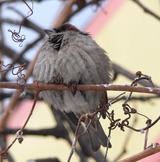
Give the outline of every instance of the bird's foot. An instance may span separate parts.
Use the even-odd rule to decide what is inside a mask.
[[[70,89],[71,87],[71,92],[73,95],[73,97],[76,93],[77,89],[77,82],[75,81],[70,81],[67,85]]]
[[[40,83],[43,83],[38,81],[39,80],[34,80],[33,82],[35,85],[35,90],[38,92],[40,88]]]

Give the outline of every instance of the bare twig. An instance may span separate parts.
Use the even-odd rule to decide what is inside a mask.
[[[41,136],[55,136],[57,138],[61,138],[66,139],[67,133],[68,132],[63,130],[65,129],[60,129],[62,128],[57,126],[53,128],[43,129],[34,130],[30,129],[24,129],[23,132],[24,137],[26,135]],[[20,131],[20,128],[16,129],[9,128],[5,128],[5,129],[0,131],[1,135],[8,135],[15,134],[19,129]]]
[[[18,53],[5,44],[1,42],[0,43],[0,52],[4,54],[3,55],[7,56],[8,57],[11,59],[13,59],[17,57]],[[26,63],[27,64],[30,62],[26,59],[24,58],[20,58],[22,59],[18,60],[19,62],[17,63],[21,64]]]
[[[16,136],[9,146],[5,149],[2,151],[0,151],[0,156],[6,153],[13,145],[18,139],[19,143],[22,143],[23,139],[23,138],[22,134],[23,136],[23,131],[29,120],[33,112],[37,101],[38,95],[40,93],[37,92],[33,103],[32,107],[28,116],[26,120],[21,129],[17,131]]]
[[[89,123],[87,127],[82,133],[79,134],[79,130],[81,126],[81,122],[85,120],[83,119],[87,117],[87,114],[84,115],[83,115],[79,118],[78,123],[76,127],[76,128],[73,141],[72,142],[72,147],[71,151],[67,160],[67,162],[71,162],[70,161],[76,149],[76,144],[78,140],[79,137],[85,133],[90,125]]]
[[[148,139],[149,129],[147,129],[145,133],[145,138],[144,147],[144,151],[147,147],[147,145]],[[147,120],[146,124],[148,125],[146,126],[150,126],[151,122],[152,124],[151,120]]]
[[[125,139],[125,143],[124,141],[120,154],[112,161],[117,162],[127,151],[127,146],[129,142],[131,139],[131,135],[133,132],[130,128],[126,138]],[[137,120],[138,122],[136,115],[133,121],[132,126],[133,127],[137,124]]]
[[[17,89],[17,90],[12,96],[9,103],[5,109],[5,113],[3,115],[0,120],[0,128],[4,128],[5,126],[6,121],[7,121],[9,116],[11,112],[11,110],[13,110],[17,103],[19,99],[19,97],[22,92],[22,91]],[[27,69],[27,71],[25,75],[25,80],[26,80],[31,76],[32,70],[37,59],[38,55],[36,55],[36,56],[33,60],[29,65]]]
[[[19,62],[19,59],[20,61],[23,56],[25,52],[26,52],[33,47],[34,47],[34,45],[38,43],[42,38],[40,37],[36,39],[32,42],[27,45],[19,54],[19,55],[16,56],[13,60],[11,65],[12,67],[15,63]],[[2,80],[4,80],[5,76],[6,78],[7,73],[4,73],[2,76]]]
[[[124,124],[122,125],[137,132],[141,132],[147,130],[153,126],[160,120],[160,116],[158,116],[157,119],[154,120],[151,124],[146,126],[146,127],[138,129],[137,129],[126,124]]]
[[[140,7],[144,10],[144,12],[150,15],[155,18],[159,21],[160,21],[160,16],[155,13],[148,8],[144,5],[138,0],[131,0],[134,2]]]
[[[141,152],[130,157],[122,160],[118,162],[132,162],[137,161],[149,156],[154,154],[158,152],[160,152],[160,145],[156,145],[155,147],[150,147]]]
[[[160,94],[160,88],[158,87],[153,88],[149,87],[141,87],[139,86],[135,87],[127,85],[121,85],[101,84],[98,84],[94,85],[77,85],[76,89],[80,91],[90,91],[88,90],[99,91],[103,90],[112,91],[121,91],[132,92],[145,93],[156,94]],[[15,83],[12,83],[0,82],[0,88],[4,88],[15,89],[22,91],[26,88],[31,91],[35,91],[37,90],[41,91],[48,90],[59,90],[61,91],[66,90],[70,90],[71,88],[65,85],[49,84],[42,83],[38,83],[38,86],[37,83],[27,84],[26,83],[25,87],[20,86]]]
[[[33,6],[31,8],[25,0],[23,0],[23,3],[27,6],[30,11],[28,15],[23,18],[23,20],[22,20],[20,25],[19,26],[18,32],[14,31],[16,30],[13,31],[10,29],[7,31],[11,32],[12,36],[12,40],[15,42],[20,42],[19,46],[21,47],[22,45],[22,43],[25,39],[25,35],[20,35],[22,25],[25,20],[33,14],[33,12],[32,8]],[[32,4],[33,5],[33,1],[31,0]]]

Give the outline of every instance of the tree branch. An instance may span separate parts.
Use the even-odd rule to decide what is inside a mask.
[[[76,90],[81,91],[98,91],[102,90],[102,91],[106,90],[111,91],[119,91],[134,92],[145,93],[156,94],[160,94],[160,88],[156,87],[157,88],[147,87],[134,86],[124,85],[120,85],[102,84],[97,84],[95,85],[78,85],[76,86]],[[0,82],[0,88],[3,88],[16,89],[22,92],[23,92],[25,88],[30,91],[37,91],[52,90],[57,90],[61,91],[65,90],[69,90],[72,88],[65,85],[50,84],[40,83],[26,84],[23,86],[21,86],[16,83],[12,83]]]
[[[124,159],[118,162],[130,162],[137,161],[149,156],[154,154],[160,152],[160,145],[154,147],[150,147],[141,152],[126,159]]]
[[[155,13],[142,4],[139,0],[131,0],[134,2],[140,7],[144,10],[144,12],[154,17],[155,18],[159,21],[160,21],[160,16]]]
[[[68,134],[67,130],[62,128],[63,127],[57,127],[57,126],[53,128],[43,129],[34,130],[28,129],[24,129],[23,131],[23,135],[27,135],[42,136],[53,136],[57,138],[61,138],[66,139],[66,136],[68,139]],[[14,134],[19,130],[21,129],[19,128],[15,129],[9,128],[5,128],[5,129],[0,131],[0,134],[3,135],[9,135]]]

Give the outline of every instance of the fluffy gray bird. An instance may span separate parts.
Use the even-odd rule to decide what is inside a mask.
[[[62,84],[68,85],[85,84],[109,84],[111,80],[111,73],[112,69],[110,60],[103,49],[91,38],[89,34],[81,31],[74,26],[70,24],[65,24],[57,28],[54,28],[54,30],[45,30],[45,31],[49,37],[44,44],[41,50],[33,71],[34,80],[45,83]],[[49,90],[47,91],[42,91],[40,95],[47,103],[51,105],[55,108],[65,113],[72,122],[76,125],[79,117],[87,113],[91,113],[95,112],[99,108],[105,108],[108,101],[106,91],[78,91],[74,92],[69,90],[61,91]],[[100,145],[111,147],[111,145],[106,136],[103,130],[99,121],[98,117],[94,117],[87,131],[90,139],[93,150],[96,151],[100,148]],[[105,118],[105,109],[101,112],[102,117]]]

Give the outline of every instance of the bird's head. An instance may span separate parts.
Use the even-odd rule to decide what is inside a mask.
[[[68,23],[66,23],[61,26],[54,28],[52,29],[54,30],[47,30],[49,29],[45,30],[44,30],[48,36],[51,36],[53,34],[63,33],[67,31],[72,31],[80,33],[81,31],[74,26]]]
[[[66,23],[64,24],[63,25],[59,27],[53,28],[53,30],[44,30],[48,36],[49,36],[48,41],[55,50],[59,51],[62,46],[62,45],[65,40],[69,41],[67,40],[72,37],[73,35],[75,39],[77,37],[77,34],[80,35],[78,34],[83,35],[88,35],[88,33],[82,32],[74,26],[68,23]],[[69,33],[71,32],[75,34],[73,34]],[[75,36],[76,33],[76,37]]]

